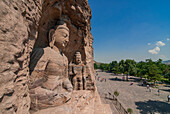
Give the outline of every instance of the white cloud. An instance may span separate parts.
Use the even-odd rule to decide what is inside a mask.
[[[164,45],[166,44],[161,41],[157,41],[156,45],[159,46],[166,46]]]
[[[148,50],[149,53],[154,54],[158,54],[160,52],[160,48],[158,46],[156,47],[152,50]]]
[[[151,45],[151,43],[146,44],[149,45]]]
[[[170,39],[168,38],[167,39],[168,42]]]

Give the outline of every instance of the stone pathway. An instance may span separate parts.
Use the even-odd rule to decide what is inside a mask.
[[[125,109],[130,108],[134,109],[133,110],[133,114],[151,114],[149,113],[158,114],[170,114],[170,102],[167,102],[167,95],[170,94],[170,85],[164,86],[160,86],[160,95],[158,95],[157,88],[151,88],[151,92],[149,92],[145,86],[139,86],[139,82],[135,82],[134,79],[136,79],[136,77],[129,76],[130,80],[131,81],[122,81],[122,76],[117,76],[114,75],[110,73],[102,72],[98,72],[98,77],[100,77],[100,79],[105,78],[106,78],[106,83],[105,81],[101,82],[96,80],[97,90],[98,88],[99,93],[107,93],[109,92],[113,94],[116,89],[119,93],[118,99],[121,103]],[[132,86],[130,84],[133,80],[134,81]],[[103,99],[102,101],[104,102]],[[117,79],[115,78],[117,77]],[[115,110],[114,108],[113,110]]]
[[[110,107],[112,111],[112,114],[118,114],[119,112],[118,111],[112,103],[112,101],[111,100],[107,100],[107,99],[101,97],[101,101],[105,104],[110,104]]]

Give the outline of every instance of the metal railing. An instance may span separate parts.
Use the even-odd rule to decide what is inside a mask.
[[[109,93],[99,93],[100,97],[105,99],[106,100],[110,100],[111,101],[111,105],[114,105],[116,109],[117,109],[120,114],[128,114],[127,110],[125,109],[115,96],[108,92]]]

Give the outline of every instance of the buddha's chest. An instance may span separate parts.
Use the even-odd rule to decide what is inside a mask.
[[[82,74],[83,70],[83,66],[79,65],[74,65],[73,68],[73,72],[77,74]]]
[[[68,66],[68,61],[66,57],[67,56],[65,56],[62,54],[58,53],[51,49],[47,48],[48,49],[44,49],[44,53],[40,59],[39,60],[36,66],[36,69],[39,69],[50,72],[60,73],[66,70]]]

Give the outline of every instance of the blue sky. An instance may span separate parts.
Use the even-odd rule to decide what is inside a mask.
[[[91,22],[92,30],[91,30],[94,40],[94,60],[101,62],[110,62],[114,60],[120,61],[122,59],[133,59],[137,61],[143,61],[150,58],[154,60],[158,60],[160,58],[164,60],[170,60],[170,4],[170,0],[89,0],[89,3],[92,10],[92,18]]]

